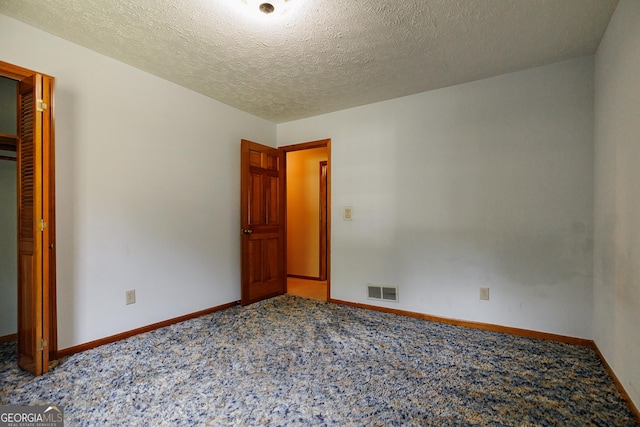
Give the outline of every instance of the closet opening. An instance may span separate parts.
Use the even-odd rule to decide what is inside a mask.
[[[17,341],[18,326],[17,321],[18,316],[17,311],[17,282],[17,195],[16,191],[17,185],[17,154],[16,150],[17,140],[17,81],[6,77],[0,77],[0,343]]]

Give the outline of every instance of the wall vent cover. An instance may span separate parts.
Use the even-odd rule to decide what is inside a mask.
[[[386,301],[398,302],[398,287],[393,287],[371,284],[367,284],[367,299]]]

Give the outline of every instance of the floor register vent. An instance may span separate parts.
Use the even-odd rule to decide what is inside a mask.
[[[397,287],[390,287],[378,285],[371,284],[367,284],[368,299],[386,301],[398,302],[398,291]]]

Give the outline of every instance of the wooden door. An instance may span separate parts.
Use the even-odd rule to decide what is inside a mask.
[[[18,364],[23,369],[37,375],[48,371],[49,353],[47,348],[49,313],[49,294],[48,283],[49,275],[47,257],[48,233],[44,233],[48,218],[47,207],[44,202],[44,197],[48,192],[43,184],[43,132],[50,124],[48,120],[44,120],[43,110],[47,107],[47,100],[43,99],[43,76],[38,73],[20,80],[18,87],[18,118],[19,136],[17,145],[18,197]]]
[[[246,140],[241,140],[241,237],[242,241],[241,304],[245,305],[286,293],[285,292],[284,223],[284,155],[281,151]]]

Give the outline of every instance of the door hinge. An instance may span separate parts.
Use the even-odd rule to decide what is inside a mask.
[[[48,344],[46,340],[42,339],[40,341],[40,346],[39,351],[44,351]]]
[[[36,105],[36,107],[37,111],[42,112],[48,108],[47,102],[46,104],[43,100],[44,99],[38,99]]]
[[[46,229],[47,225],[47,222],[43,219],[39,219],[38,222],[38,229],[41,233],[42,232]]]

